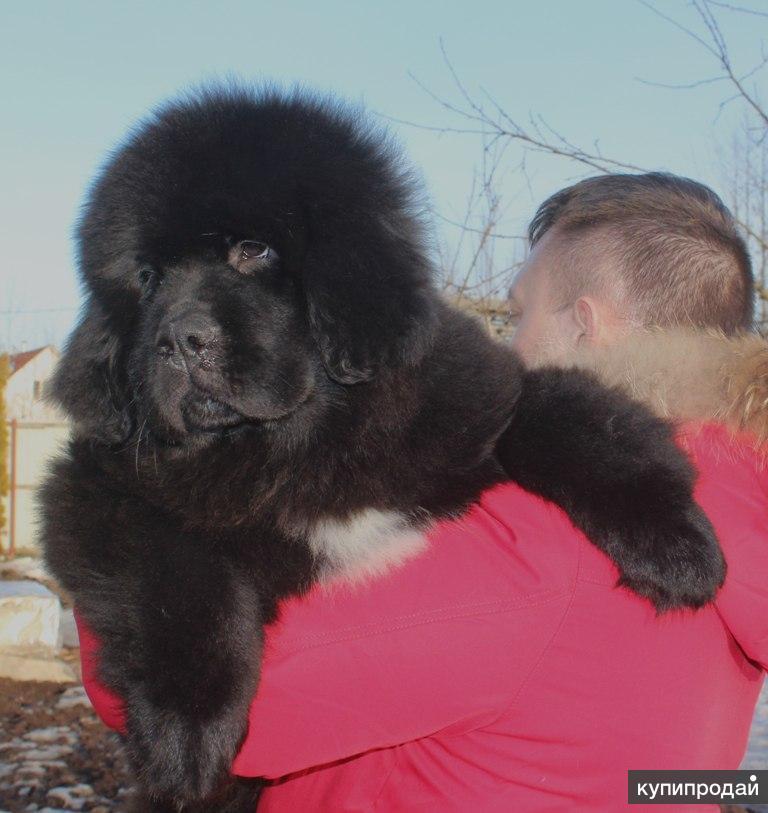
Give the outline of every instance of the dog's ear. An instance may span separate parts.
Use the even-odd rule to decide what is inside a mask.
[[[50,401],[63,409],[73,421],[78,434],[111,445],[122,442],[129,436],[132,424],[128,409],[124,376],[121,372],[121,344],[116,331],[99,305],[92,299],[85,304],[83,317],[69,339],[59,362],[47,395]]]
[[[328,228],[321,230],[326,235],[344,233],[344,239],[316,239],[304,259],[303,280],[310,325],[328,375],[339,383],[352,384],[372,379],[380,368],[413,364],[421,358],[431,344],[435,329],[437,296],[433,287],[431,268],[420,246],[405,237],[393,234],[379,224],[346,223],[344,229]]]

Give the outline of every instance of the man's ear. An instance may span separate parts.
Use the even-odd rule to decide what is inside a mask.
[[[352,384],[372,379],[382,367],[415,363],[426,351],[432,341],[436,319],[437,296],[432,284],[432,270],[422,252],[401,235],[394,235],[379,227],[347,229],[343,240],[324,239],[319,247],[310,250],[304,260],[303,283],[310,325],[328,375],[339,383]]]
[[[595,302],[589,297],[583,296],[578,298],[572,307],[573,313],[573,317],[577,332],[577,345],[592,344],[596,342],[598,338],[600,330],[599,312]]]
[[[129,413],[121,358],[122,350],[118,334],[99,305],[92,298],[85,306],[82,319],[69,339],[57,367],[48,396],[53,403],[63,408],[75,424],[77,433],[111,445],[122,442],[130,435],[132,424]]]

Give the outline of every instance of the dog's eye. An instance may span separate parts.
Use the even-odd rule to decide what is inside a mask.
[[[137,274],[140,287],[144,293],[149,293],[161,283],[160,276],[156,270],[156,269],[149,265],[143,263],[140,267]]]
[[[245,240],[238,243],[230,250],[229,259],[230,265],[241,274],[251,275],[271,265],[277,257],[276,252],[266,243],[253,240]]]
[[[243,241],[240,245],[242,259],[259,259],[268,257],[270,252],[270,247],[265,243],[254,241]]]

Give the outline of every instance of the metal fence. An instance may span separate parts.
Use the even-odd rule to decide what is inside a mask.
[[[8,495],[4,498],[5,506],[6,525],[0,534],[0,546],[3,554],[13,556],[20,552],[38,553],[36,491],[45,476],[50,458],[56,454],[69,435],[69,425],[65,423],[18,421],[8,421],[9,440],[8,465],[10,486]]]

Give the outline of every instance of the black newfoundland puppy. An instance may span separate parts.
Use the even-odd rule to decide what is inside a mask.
[[[154,810],[253,810],[253,791],[225,781],[244,731],[247,708],[257,686],[263,626],[276,615],[278,600],[323,578],[378,573],[418,551],[425,532],[436,519],[459,515],[483,489],[508,478],[561,504],[581,528],[618,563],[623,583],[665,609],[709,601],[724,577],[724,563],[709,524],[692,500],[693,473],[665,427],[644,409],[579,373],[554,370],[525,373],[513,352],[488,337],[478,322],[446,305],[434,287],[414,184],[394,146],[359,114],[329,99],[264,91],[208,89],[167,105],[134,132],[108,163],[92,190],[79,229],[80,263],[87,302],[54,381],[54,396],[73,419],[75,433],[65,455],[55,463],[42,496],[46,560],[102,643],[100,677],[127,701],[127,750]]]

